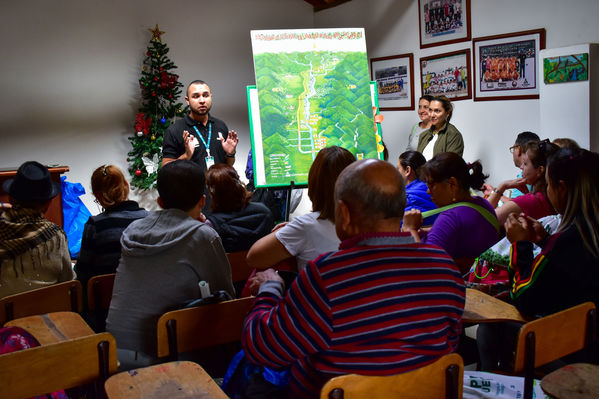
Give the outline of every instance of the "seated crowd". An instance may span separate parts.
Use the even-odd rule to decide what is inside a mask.
[[[508,278],[509,300],[526,317],[541,317],[589,300],[599,306],[599,154],[581,149],[571,139],[541,140],[532,132],[522,132],[510,150],[522,174],[495,187],[486,184],[482,161],[466,162],[460,154],[464,147],[460,137],[459,153],[440,151],[442,137],[427,149],[428,161],[419,151],[402,152],[396,166],[380,160],[357,160],[351,152],[336,146],[324,148],[317,154],[308,175],[308,196],[312,202],[312,212],[276,226],[271,212],[264,204],[250,201],[251,195],[232,166],[215,164],[206,171],[190,160],[174,160],[159,168],[157,182],[159,211],[148,212],[129,199],[129,186],[122,172],[112,164],[98,167],[91,177],[92,193],[104,211],[89,218],[84,230],[80,257],[73,270],[64,231],[42,216],[61,188],[50,179],[46,166],[27,161],[3,187],[11,202],[0,207],[0,298],[76,278],[84,284],[96,274],[117,273],[105,328],[115,336],[122,369],[156,363],[156,321],[167,311],[177,309],[200,297],[200,284],[207,283],[211,292],[222,291],[235,296],[227,252],[248,250],[247,264],[259,270],[246,284],[257,297],[245,321],[241,342],[246,358],[254,364],[276,370],[290,370],[289,397],[316,397],[326,380],[341,374],[390,375],[418,368],[459,349],[467,279],[477,263],[477,258],[504,237],[512,244]],[[508,323],[492,323],[478,330],[479,368],[491,369],[511,354],[515,329]],[[422,151],[432,139],[427,134],[454,127],[449,124],[452,106],[434,98],[430,102],[438,108],[418,146]],[[275,271],[283,260],[294,260],[295,279],[285,280]],[[562,220],[552,235],[537,220],[558,213]],[[212,197],[208,216],[203,215],[207,192]]]

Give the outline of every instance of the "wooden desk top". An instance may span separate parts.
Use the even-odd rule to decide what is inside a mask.
[[[589,399],[599,397],[599,366],[585,363],[578,363],[565,366],[545,376],[541,382],[541,387],[546,394],[554,398]]]
[[[468,288],[466,290],[466,300],[464,312],[462,319],[464,323],[479,323],[501,321],[518,321],[525,322],[527,321],[513,305],[477,290]]]
[[[70,312],[55,312],[53,313],[24,317],[7,322],[4,326],[10,326],[21,327],[33,335],[41,345],[48,345],[72,339],[96,334],[94,332],[81,317],[78,313]]]
[[[228,399],[228,397],[205,371],[196,363],[185,361],[179,362],[170,362],[119,373],[109,378],[105,384],[105,389],[109,399],[161,399],[165,398],[174,399]]]

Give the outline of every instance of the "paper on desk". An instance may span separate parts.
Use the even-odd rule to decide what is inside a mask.
[[[463,384],[463,399],[505,399],[522,398],[524,389],[524,377],[509,376],[486,372],[470,371],[465,370]],[[535,379],[533,386],[533,397],[536,399],[552,399],[548,396],[541,390],[540,381]]]

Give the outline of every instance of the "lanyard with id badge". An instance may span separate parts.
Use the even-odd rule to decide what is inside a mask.
[[[208,138],[206,142],[197,127],[198,126],[193,126],[197,134],[204,145],[206,150],[207,155],[205,159],[206,164],[206,168],[209,169],[213,164],[214,166],[214,158],[210,153],[210,149],[209,145],[211,140],[212,128],[212,123],[208,122]],[[196,141],[195,146],[195,147],[199,147],[199,142]]]

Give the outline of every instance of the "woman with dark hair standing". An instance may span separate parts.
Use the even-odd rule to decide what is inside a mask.
[[[470,188],[477,189],[481,188],[487,176],[483,174],[481,162],[476,161],[468,165],[458,154],[451,152],[438,154],[423,166],[421,174],[426,181],[432,200],[439,208],[440,213],[428,233],[421,238],[419,230],[422,225],[422,215],[419,210],[413,209],[405,213],[402,230],[411,232],[417,242],[423,242],[437,245],[446,250],[451,257],[455,260],[463,274],[468,271],[475,258],[499,240],[499,226],[493,207],[484,199],[470,194]]]
[[[129,185],[120,169],[113,165],[102,165],[93,172],[91,179],[91,186],[95,201],[103,208],[103,212],[89,218],[84,227],[79,258],[74,269],[85,290],[89,279],[94,276],[98,275],[114,273],[119,263],[121,252],[121,246],[120,241],[122,233],[133,221],[147,216],[148,212],[139,206],[137,202],[128,199],[129,191]]]
[[[424,155],[427,160],[440,153],[445,152],[453,152],[461,156],[463,155],[464,145],[463,138],[461,134],[454,125],[449,123],[453,112],[453,106],[450,100],[444,96],[439,96],[430,101],[429,109],[432,127],[420,134],[417,151]]]
[[[414,125],[408,139],[408,144],[405,151],[416,151],[418,146],[419,138],[422,133],[431,127],[430,111],[429,110],[430,102],[435,98],[430,95],[424,95],[419,99],[417,112],[420,119],[420,122]]]
[[[265,269],[271,267],[288,258],[296,257],[298,271],[304,268],[308,261],[312,260],[322,253],[338,249],[339,240],[336,234],[334,219],[335,206],[334,195],[334,190],[336,179],[343,169],[356,160],[353,154],[346,149],[336,146],[332,146],[320,150],[309,171],[308,180],[308,196],[312,203],[312,212],[295,218],[284,226],[257,241],[248,252],[247,261],[250,266],[260,269]]]
[[[406,211],[413,209],[417,209],[423,212],[430,210],[435,209],[436,205],[432,202],[426,183],[418,179],[418,171],[426,162],[424,156],[420,153],[416,151],[406,151],[399,156],[397,167],[404,180],[407,200]],[[433,216],[423,221],[425,226],[433,224],[432,223],[437,216]]]
[[[206,174],[206,185],[212,199],[210,206],[211,214],[207,216],[206,223],[215,229],[221,238],[225,252],[235,252],[249,249],[257,240],[269,233],[274,225],[272,213],[264,204],[250,201],[252,194],[248,191],[240,180],[236,171],[233,167],[226,164],[215,164],[210,167]]]

